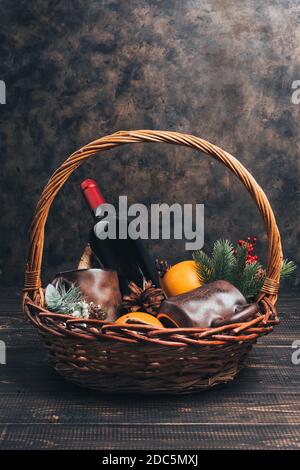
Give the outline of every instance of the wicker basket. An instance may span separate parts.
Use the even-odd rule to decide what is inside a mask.
[[[44,189],[37,206],[32,224],[28,259],[26,270],[23,304],[25,314],[38,328],[44,339],[50,358],[56,370],[68,380],[81,386],[106,392],[119,392],[130,391],[144,393],[160,393],[177,394],[205,390],[220,384],[232,381],[238,373],[246,356],[259,336],[269,333],[279,321],[275,307],[279,285],[282,254],[280,236],[272,209],[265,194],[248,171],[233,156],[204,140],[190,135],[173,132],[140,130],[136,131],[121,131],[94,141],[83,147],[71,155],[55,172]],[[268,252],[267,277],[259,295],[258,304],[260,308],[259,316],[253,320],[246,323],[237,323],[215,328],[156,329],[150,326],[139,325],[121,326],[98,320],[79,320],[67,315],[53,313],[44,308],[44,293],[40,278],[44,240],[44,229],[50,207],[56,195],[72,173],[86,160],[96,153],[130,143],[142,142],[153,142],[175,144],[193,148],[218,160],[231,170],[242,182],[253,198],[263,218],[268,238]]]

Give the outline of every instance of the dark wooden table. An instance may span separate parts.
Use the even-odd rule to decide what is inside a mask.
[[[3,288],[0,292],[0,340],[5,341],[7,348],[7,365],[0,365],[0,448],[8,449],[179,449],[300,449],[300,365],[293,365],[291,360],[292,352],[291,344],[296,339],[300,340],[300,311],[299,298],[293,293],[282,295],[279,305],[282,322],[271,335],[261,339],[252,352],[245,368],[234,383],[221,389],[189,396],[173,397],[109,396],[79,388],[67,383],[53,371],[46,361],[46,353],[35,329],[25,321],[20,311],[20,290]]]

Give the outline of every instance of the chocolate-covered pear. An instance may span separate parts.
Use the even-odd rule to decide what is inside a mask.
[[[219,280],[204,285],[185,293],[166,299],[161,305],[158,316],[159,320],[167,327],[198,327],[202,328],[219,326],[231,323],[242,322],[252,319],[258,311],[257,303],[248,304],[245,298],[237,288],[227,281]]]

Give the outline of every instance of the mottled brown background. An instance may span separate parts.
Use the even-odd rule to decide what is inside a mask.
[[[0,105],[1,199],[1,283],[22,283],[28,227],[41,190],[52,172],[72,151],[93,139],[120,129],[151,128],[188,132],[205,138],[237,156],[264,188],[277,215],[286,255],[299,261],[299,183],[300,107],[291,103],[292,81],[300,78],[300,2],[291,0],[264,1],[258,0],[162,0],[109,0],[37,1],[1,0],[0,5],[1,27],[0,31],[1,77],[7,84],[7,105]],[[191,150],[160,145],[135,145],[95,157],[75,174],[56,200],[46,228],[45,278],[49,278],[55,270],[74,265],[86,241],[90,218],[77,187],[84,177],[96,176],[109,201],[116,202],[118,194],[128,194],[130,202],[203,202],[206,208],[205,231],[207,245],[220,236],[234,240],[248,234],[256,234],[260,240],[260,255],[265,255],[266,242],[260,217],[245,190],[221,165]],[[175,261],[187,256],[181,242],[150,242],[152,252]]]

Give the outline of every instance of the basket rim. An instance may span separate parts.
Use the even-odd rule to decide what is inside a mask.
[[[42,331],[57,337],[72,338],[85,341],[116,341],[133,344],[144,343],[169,347],[206,346],[220,346],[232,343],[254,342],[260,337],[272,332],[274,326],[279,323],[276,310],[272,305],[264,300],[260,301],[258,316],[251,320],[246,322],[232,323],[217,327],[199,328],[195,327],[183,328],[160,328],[150,325],[133,323],[124,325],[97,319],[76,319],[70,315],[52,312],[48,310],[39,303],[40,298],[34,301],[27,297],[23,306],[24,311],[29,320]]]

